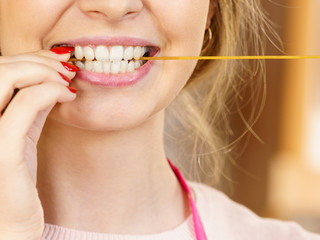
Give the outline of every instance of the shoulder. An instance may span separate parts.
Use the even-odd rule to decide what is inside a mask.
[[[196,204],[206,232],[208,236],[208,239],[227,240],[243,240],[247,239],[264,240],[276,239],[287,240],[320,240],[320,235],[313,234],[306,231],[297,224],[293,222],[286,222],[277,220],[261,218],[245,207],[233,201],[223,193],[215,189],[203,184],[190,181],[186,181],[194,193]]]

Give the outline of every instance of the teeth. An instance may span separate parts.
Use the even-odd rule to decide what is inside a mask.
[[[94,61],[93,63],[93,67],[94,71],[98,73],[102,73],[104,72],[103,67],[103,62],[99,61]]]
[[[103,65],[104,73],[109,74],[111,71],[111,62],[107,61],[109,62],[103,62]]]
[[[85,64],[80,61],[77,61],[76,64],[76,66],[80,68],[80,69],[84,69],[85,68]]]
[[[95,53],[96,59],[99,61],[105,61],[109,60],[109,51],[107,47],[102,45],[97,47],[96,46]]]
[[[124,47],[122,46],[113,46],[112,48],[111,46],[110,55],[110,60],[113,61],[117,61],[117,60],[119,61],[123,59],[124,51]]]
[[[139,68],[141,65],[140,61],[135,60],[134,63],[134,65],[135,69]]]
[[[128,64],[128,72],[133,72],[135,70],[135,66],[134,61],[130,61]]]
[[[142,50],[141,57],[143,57],[147,51],[147,47],[142,47]]]
[[[84,63],[78,60],[75,64],[81,69],[85,69],[86,71],[90,71],[92,72],[109,74],[110,73],[115,74],[131,72],[135,71],[137,69],[143,65],[143,63],[140,59],[140,61],[136,60],[126,61],[128,60],[124,60],[120,61],[85,61]]]
[[[126,73],[127,71],[128,65],[128,61],[126,60],[122,60],[120,63],[120,72],[122,73]]]
[[[83,52],[84,50],[84,55],[87,60],[93,60],[95,57],[94,50],[90,47],[86,46],[85,48],[84,46]]]
[[[85,64],[85,70],[90,71],[92,71],[94,67],[93,64],[93,62],[91,61],[86,61]]]
[[[84,56],[83,48],[80,46],[76,46],[75,49],[75,57],[78,59],[82,59]]]
[[[124,52],[124,59],[126,60],[130,60],[132,59],[134,54],[134,50],[133,47],[127,47]]]
[[[104,45],[100,45],[95,47],[85,46],[75,46],[74,54],[77,60],[82,60],[75,63],[79,68],[98,73],[112,74],[116,74],[130,72],[134,71],[143,65],[146,61],[139,60],[149,49],[148,47],[134,46],[113,46],[109,47]]]
[[[113,61],[111,64],[111,73],[114,74],[118,74],[120,72],[121,62],[119,61]]]
[[[137,60],[139,59],[149,50],[148,47],[144,47],[136,46],[137,47],[130,46],[126,47],[120,46],[114,46],[107,48],[109,47],[102,45],[100,45],[94,48],[87,46],[83,47],[79,46],[75,46],[75,51],[74,53],[76,58],[80,60],[84,58],[91,61],[95,59],[99,61],[113,61],[130,60],[134,59]]]
[[[138,46],[134,48],[134,54],[133,52],[134,56],[134,59],[138,60],[139,58],[143,56],[142,53],[142,48],[139,46]]]

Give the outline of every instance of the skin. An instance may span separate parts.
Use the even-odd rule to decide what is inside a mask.
[[[37,187],[44,213],[45,222],[88,231],[134,234],[147,234],[165,231],[173,228],[182,223],[190,214],[189,203],[166,159],[163,140],[164,110],[179,93],[187,81],[196,65],[196,61],[158,61],[146,79],[133,86],[114,89],[101,88],[73,79],[71,86],[78,89],[77,97],[67,92],[61,101],[51,98],[51,104],[43,116],[35,115],[40,123],[34,138],[34,145],[30,147],[30,158],[21,155],[15,164],[21,163],[25,159],[34,169],[34,162],[38,160]],[[69,55],[58,56],[46,50],[56,43],[88,36],[129,36],[145,39],[160,47],[162,56],[200,55],[205,30],[213,13],[209,0],[198,0],[196,5],[193,0],[107,0],[61,0],[49,1],[27,0],[20,1],[0,0],[0,43],[2,55],[0,63],[8,65],[10,61],[17,63],[21,56],[35,61],[35,56],[41,56],[39,62],[51,65],[71,78],[73,73],[62,70],[58,61],[68,59]],[[7,115],[12,118],[24,118],[24,111],[13,111],[13,100],[0,122],[0,131],[4,129],[1,125]],[[28,68],[23,61],[20,65],[15,64],[7,78],[12,78],[14,70]],[[35,125],[19,122],[13,127],[28,129]],[[53,86],[49,85],[47,89],[40,89],[36,94],[40,101],[46,91]],[[19,139],[25,136],[27,130],[19,132]],[[41,127],[50,111],[42,132]],[[41,132],[37,149],[34,147]],[[33,83],[32,88],[44,84]],[[25,109],[32,109],[31,103]],[[25,176],[21,181],[27,181]],[[14,134],[6,131],[7,135]],[[29,183],[28,188],[33,189]]]

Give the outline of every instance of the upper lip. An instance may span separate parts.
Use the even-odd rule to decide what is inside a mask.
[[[131,37],[110,37],[104,36],[100,37],[98,36],[96,37],[86,37],[60,42],[53,43],[52,47],[51,48],[58,45],[67,45],[74,46],[78,45],[83,46],[96,46],[100,45],[113,46],[117,45],[128,46],[145,46],[158,48],[158,46],[150,41],[139,38]]]

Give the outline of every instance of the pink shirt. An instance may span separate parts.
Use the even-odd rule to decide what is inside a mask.
[[[279,220],[265,219],[259,217],[245,207],[232,201],[224,194],[214,189],[203,184],[187,181],[188,184],[192,191],[208,240],[275,240],[320,240],[320,235],[313,234],[303,230],[300,226],[295,223],[278,221]],[[191,214],[186,220],[174,229],[164,232],[148,235],[123,235],[103,233],[87,232],[49,224],[45,224],[45,228],[41,240],[148,240],[195,240],[195,233]]]

